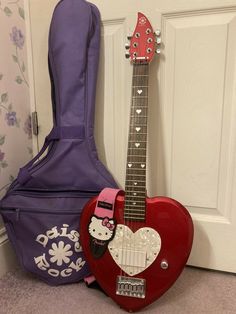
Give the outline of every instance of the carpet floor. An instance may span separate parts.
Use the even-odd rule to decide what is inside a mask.
[[[51,287],[33,277],[33,276],[18,269],[7,274],[0,280],[0,314],[56,314],[88,314],[92,313],[101,314],[117,314],[126,312],[121,309],[108,297],[104,295],[101,291],[94,289],[89,289],[82,283],[68,285],[56,287]],[[138,313],[157,314],[189,314],[187,313],[231,314],[236,313],[236,276],[231,274],[209,271],[190,267],[186,267],[174,285],[158,300]]]

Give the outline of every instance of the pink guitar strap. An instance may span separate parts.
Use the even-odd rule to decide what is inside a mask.
[[[111,241],[115,234],[116,224],[114,217],[115,205],[116,199],[118,194],[124,195],[124,191],[119,189],[105,188],[99,194],[94,212],[90,219],[88,227],[88,231],[90,236],[90,247],[92,255],[96,259],[101,257],[106,251],[108,243]]]
[[[105,253],[108,244],[112,239],[115,233],[115,227],[116,227],[114,218],[115,202],[118,195],[124,195],[124,191],[120,189],[104,188],[99,194],[94,212],[94,214],[91,218],[88,228],[90,236],[90,248],[94,258],[99,258]],[[94,276],[91,275],[84,278],[85,283],[89,286],[91,284],[96,280]]]
[[[102,218],[106,218],[112,219],[114,215],[114,213],[115,201],[118,194],[124,194],[124,193],[121,189],[105,188],[99,194],[96,206],[94,213],[95,216]]]

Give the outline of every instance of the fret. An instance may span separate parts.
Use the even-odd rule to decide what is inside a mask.
[[[144,103],[142,100],[139,104],[137,101],[139,99],[132,99],[131,109],[134,108],[140,107],[146,109],[148,108],[148,103],[147,101],[144,105]]]
[[[133,202],[136,198],[137,197],[138,199],[142,199],[140,200],[145,202],[146,198],[146,188],[145,190],[143,189],[140,191],[139,191],[135,189],[136,190],[131,190],[133,191],[125,194],[127,198],[128,195],[129,197],[128,201],[129,200],[131,200],[131,197]]]
[[[136,119],[134,120],[146,118],[148,117],[140,114],[135,113],[137,114],[135,114],[130,116],[130,117]],[[135,124],[137,121],[134,121]]]
[[[135,209],[145,210],[145,206],[135,206]],[[134,209],[134,206],[128,206],[132,208],[125,207],[124,210],[125,211],[126,210],[130,210]]]
[[[134,186],[133,184],[128,184],[128,183],[125,185],[125,189],[134,188],[133,192],[134,191],[138,193],[139,192],[146,192],[146,187],[145,183],[144,185],[138,185]]]
[[[145,136],[146,138],[147,134],[148,133],[142,133],[135,131],[137,132],[130,132],[129,135],[141,136]]]
[[[147,139],[147,135],[141,135],[137,136],[133,135],[130,135],[129,140],[130,141],[135,142],[139,142],[137,143],[144,142],[142,141]]]
[[[147,121],[147,116],[141,114],[135,113],[133,114],[131,114],[130,117],[132,119],[131,121],[131,125],[138,123],[142,123],[146,125]],[[146,119],[144,121],[140,120],[142,119]]]
[[[128,142],[133,143],[138,143],[136,142],[141,143],[146,143],[146,141],[140,141],[134,140],[136,141],[133,140]]]
[[[146,153],[146,145],[144,145],[144,148],[140,146],[138,147],[134,146],[132,147],[128,147],[128,150],[133,150],[137,151],[144,150]]]
[[[128,194],[126,192],[126,196],[129,196],[130,200],[132,198],[138,198],[145,199],[145,203],[146,201],[146,195],[136,196],[138,195],[133,196],[135,195],[131,195],[134,193]],[[138,193],[136,192],[135,192],[136,194]]]
[[[126,204],[129,206],[130,205],[137,205],[135,204],[140,205],[136,203],[143,203],[141,204],[145,203],[145,199],[143,200],[135,200],[135,201],[128,199],[130,200],[126,200],[125,203]],[[131,203],[133,204],[128,204]]]
[[[146,172],[146,169],[144,168],[129,168],[127,170],[129,173],[126,174],[131,175],[133,174],[129,172],[136,171],[139,171]],[[143,175],[144,177],[144,174]]]
[[[146,203],[146,196],[143,195],[138,197],[136,196],[130,196],[129,198],[131,202],[136,202],[134,201],[140,200],[140,203],[141,201],[144,207]],[[127,206],[129,206],[129,205],[130,204],[126,203]],[[130,205],[130,206],[134,206],[135,205]]]
[[[133,155],[139,156],[139,152],[144,150],[146,153],[146,147],[143,148],[141,147],[138,148],[134,147],[131,148],[130,146],[128,149],[128,151],[131,151]],[[135,154],[136,153],[138,154]]]
[[[125,207],[124,211],[128,210],[135,211],[137,208],[140,212],[141,210],[145,211],[146,208],[145,203],[144,201],[141,206],[141,204],[137,204],[140,206],[137,206],[133,204],[126,204]]]
[[[126,175],[127,181],[133,181],[138,182],[145,181],[146,177],[146,175],[145,177],[146,173],[141,174],[143,175],[138,175],[135,173],[136,174],[131,173],[127,173]],[[142,179],[144,180],[139,180]]]
[[[146,158],[146,155],[129,155],[129,157],[135,157]]]
[[[137,210],[137,208],[135,206],[128,205],[126,205],[130,207],[128,209],[125,205],[124,212],[126,215],[127,211],[131,211],[129,212],[133,211],[133,212]],[[146,209],[145,204],[143,204],[142,208],[141,205],[138,209],[139,213],[141,212],[141,214],[143,210],[144,214]],[[131,214],[133,214],[132,212]]]
[[[133,77],[138,77],[139,76],[143,77],[144,76],[149,76],[147,75],[133,75]]]
[[[145,184],[141,184],[141,183],[140,181],[137,185],[133,186],[135,185],[131,182],[132,183],[127,183],[125,186],[125,188],[132,188],[130,187],[135,188],[135,192],[139,192],[140,191],[145,192],[146,190],[146,183],[145,181],[141,182]],[[133,181],[134,182],[138,181],[137,180],[133,180]],[[132,181],[132,180],[125,180],[128,181]]]
[[[138,192],[142,192],[146,191],[146,186],[136,186],[127,184],[125,187],[125,189],[129,190],[127,189],[131,188],[135,188],[136,189],[132,191],[134,191],[138,193]]]
[[[141,77],[139,76],[136,77],[133,77],[133,84],[136,85],[140,85],[147,84],[147,79],[144,78],[144,80],[141,75]]]
[[[129,196],[130,201],[131,200],[135,200],[136,198],[140,199],[138,198],[142,199],[146,199],[146,195],[140,195],[142,196],[137,195],[133,195],[133,193],[127,194],[126,192],[126,196]],[[135,193],[137,194],[136,191]]]
[[[137,124],[139,125],[134,126],[136,125],[131,125],[132,129],[134,127],[146,127],[147,129],[147,125],[145,124]],[[137,133],[138,133],[138,132],[137,131]]]
[[[141,105],[136,104],[135,106],[131,106],[131,115],[135,113],[135,114],[142,115],[140,114],[144,115],[143,114],[147,115],[148,109],[148,107],[146,106],[144,107]],[[140,109],[140,113],[139,111]]]
[[[143,195],[146,196],[146,191],[139,191],[127,189],[125,193],[125,195],[129,195],[132,194],[132,196],[134,192],[135,194],[136,192],[137,196],[143,194],[142,197]]]
[[[131,87],[133,88],[135,88],[139,87],[144,88],[148,88],[148,86],[138,85],[134,86]]]
[[[135,153],[137,152],[138,153],[137,156],[138,156],[140,151],[145,151],[146,153],[146,146],[145,144],[144,148],[143,148],[139,146],[138,148],[134,146],[135,147],[128,147],[129,152],[131,149],[131,153],[135,155],[137,155]]]
[[[132,98],[148,98],[148,96],[144,96],[138,95],[140,96],[132,96]]]
[[[135,163],[142,164],[140,163],[145,164],[146,162],[146,160],[142,161],[136,159],[138,158],[131,158],[133,159],[129,159],[128,164],[133,164]],[[128,167],[130,167],[129,165]],[[146,156],[145,157],[146,159]]]
[[[138,178],[143,177],[145,176],[142,174],[138,174],[132,175],[134,174],[127,174],[132,177],[132,179],[136,180],[135,179],[134,176]]]
[[[138,180],[128,179],[125,181],[137,182],[138,184],[142,183],[146,183],[145,180]],[[144,176],[143,176],[144,178],[146,177]]]
[[[130,160],[128,163],[128,169],[126,170],[145,170],[146,164],[145,162],[142,163]],[[141,166],[139,167],[137,167],[137,165],[134,164],[138,164]],[[137,168],[132,167],[135,165],[136,166]]]

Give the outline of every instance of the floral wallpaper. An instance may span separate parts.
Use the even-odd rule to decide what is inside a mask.
[[[27,55],[25,35],[25,25],[24,0],[0,0],[0,83],[0,199],[5,193],[7,188],[17,175],[19,167],[23,166],[32,156],[32,141],[31,122],[29,93],[29,85],[27,71]],[[3,223],[0,220],[0,229]]]

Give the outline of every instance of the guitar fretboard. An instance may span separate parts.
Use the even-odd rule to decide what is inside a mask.
[[[126,193],[125,202],[124,218],[128,220],[143,221],[145,220],[145,210],[146,188],[146,161],[147,139],[147,127],[148,105],[148,84],[149,66],[146,62],[145,64],[134,64],[133,67],[132,92],[132,97],[130,117],[130,121],[128,143],[128,148],[126,170],[126,178],[125,189]]]

